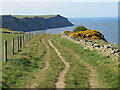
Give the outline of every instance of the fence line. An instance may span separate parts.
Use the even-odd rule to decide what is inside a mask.
[[[35,33],[24,33],[26,34],[22,36],[18,36],[17,39],[17,43],[15,43],[15,38],[12,38],[12,44],[11,48],[12,52],[11,52],[13,56],[15,53],[15,45],[17,48],[17,52],[20,52],[20,49],[23,48],[26,43],[33,38],[41,34],[42,33],[38,33],[34,32]],[[8,61],[8,41],[6,40],[4,40],[4,62]]]
[[[12,38],[12,55],[14,55],[14,38]]]
[[[9,60],[7,58],[7,41],[5,39],[4,44],[4,61],[5,61]]]

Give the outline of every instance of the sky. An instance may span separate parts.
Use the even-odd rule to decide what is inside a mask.
[[[119,0],[0,0],[0,2],[119,2]]]
[[[68,1],[64,2],[59,0],[55,2],[52,2],[56,0],[49,0],[49,3],[47,0],[43,2],[38,2],[35,0],[29,0],[29,2],[26,1],[28,0],[25,0],[21,1],[23,0],[16,2],[13,1],[15,0],[9,0],[9,2],[6,1],[8,0],[4,0],[4,2],[0,3],[1,5],[2,3],[2,12],[0,14],[4,14],[19,15],[54,15],[59,14],[66,17],[117,17],[118,15],[118,4],[117,0],[105,0],[103,1],[105,2],[101,2],[104,0],[100,0],[97,2],[97,0],[84,0],[84,2],[80,1],[80,0],[75,2],[75,0],[74,1],[73,3],[73,0],[69,0],[69,3]]]

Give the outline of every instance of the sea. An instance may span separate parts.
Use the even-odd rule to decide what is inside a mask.
[[[118,44],[118,18],[116,17],[109,17],[111,18],[107,17],[101,17],[97,18],[68,18],[69,21],[75,25],[73,26],[61,28],[48,29],[47,32],[52,34],[56,34],[64,31],[71,31],[78,26],[84,26],[89,29],[96,30],[97,30],[102,33],[108,42],[114,44]]]

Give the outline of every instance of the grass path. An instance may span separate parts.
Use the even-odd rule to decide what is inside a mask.
[[[58,79],[58,80],[55,84],[57,89],[58,88],[65,88],[64,78],[66,73],[67,73],[70,67],[69,63],[65,61],[65,60],[61,55],[61,54],[56,47],[52,44],[50,40],[48,40],[48,41],[50,45],[51,46],[52,46],[58,55],[61,60],[64,64],[65,67],[64,68],[60,73]]]
[[[88,87],[93,88],[93,87],[108,88],[117,87],[118,85],[118,70],[117,61],[113,60],[111,59],[113,58],[108,58],[105,56],[101,54],[95,50],[90,50],[86,48],[82,47],[84,46],[78,45],[80,44],[72,41],[73,40],[68,39],[68,40],[63,37],[60,36],[62,35],[54,35],[53,38],[58,44],[56,46],[54,42],[54,44],[57,48],[61,49],[61,52],[63,52],[63,55],[68,58],[69,56],[70,55],[66,56],[68,55],[64,54],[69,52],[69,54],[73,53],[75,54],[74,57],[73,55],[74,59],[71,59],[72,57],[68,59],[74,60],[74,62],[73,62],[69,60],[69,61],[73,63],[78,59],[75,59],[75,55],[76,57],[77,55],[80,57],[78,57],[81,62],[82,60],[81,64],[82,62],[86,67],[87,65],[87,68],[89,72],[89,79],[88,77],[89,84],[90,86]],[[60,44],[61,46],[61,47],[59,46]],[[67,50],[65,49],[66,47],[67,49]],[[70,82],[67,83],[70,84]],[[115,82],[110,82],[113,81]],[[71,64],[70,66],[72,66]],[[84,73],[83,71],[82,73]],[[70,76],[69,74],[68,76]],[[77,64],[76,65],[77,67]],[[80,65],[79,66],[80,68]]]
[[[37,78],[39,80],[43,75],[44,77],[43,73],[49,68],[50,64],[48,59],[50,58],[45,58],[44,62],[45,60],[45,64],[44,68],[40,69],[40,71],[36,73],[35,77],[34,77],[36,80],[28,85],[26,88],[36,88],[38,85]],[[45,57],[49,57],[50,53],[50,50],[48,46],[44,40],[45,36],[43,39],[42,37],[42,41],[46,48],[47,48],[46,51],[47,49],[45,56]]]
[[[97,77],[98,74],[94,66],[86,62],[83,62],[83,63],[87,68],[89,71],[89,78],[88,76],[90,88],[99,88],[100,87],[98,81],[97,82],[98,75]],[[54,41],[58,46],[62,48],[66,51],[68,51],[71,55],[73,57],[80,61],[81,62],[84,60],[79,60],[80,59],[80,55],[79,55],[72,50],[72,49],[65,47],[61,47],[61,45],[54,40]]]
[[[90,88],[100,88],[101,86],[103,87],[102,85],[99,85],[102,84],[103,82],[101,82],[99,81],[99,77],[98,76],[99,73],[97,72],[96,67],[93,66],[93,65],[87,62],[84,62],[84,64],[87,68],[89,70],[89,78],[88,79],[89,79],[89,85],[90,85]],[[70,50],[70,47],[69,50],[68,50],[68,48],[64,48],[71,52],[73,56],[74,55],[74,57],[76,57],[76,58],[80,58],[80,55],[77,55],[77,53],[74,52],[73,50]],[[66,37],[63,37],[69,40],[72,42],[76,43],[76,44],[79,44],[79,42],[77,42]],[[81,61],[83,61],[82,59]],[[104,83],[105,84],[105,83]]]
[[[50,48],[49,47],[44,40],[45,36],[42,40],[42,41],[46,47],[47,49],[47,57],[51,56],[50,55]],[[45,63],[46,68],[45,66],[43,70],[44,71],[48,69],[50,65],[49,59],[48,57]]]

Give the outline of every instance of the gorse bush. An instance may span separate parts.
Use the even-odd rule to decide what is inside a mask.
[[[83,26],[79,26],[72,31],[75,32],[83,31],[87,30],[87,28]]]
[[[102,33],[98,32],[100,31],[88,29],[87,28],[83,26],[79,26],[72,31],[65,31],[63,32],[72,37],[74,37],[80,39],[84,38],[85,39],[100,39],[105,40],[104,35],[103,37]]]
[[[81,31],[73,33],[70,34],[71,37],[75,37],[81,39],[81,38],[90,39],[103,39],[103,36],[101,32],[100,34],[100,32],[96,30],[92,30],[88,29],[89,30]]]

